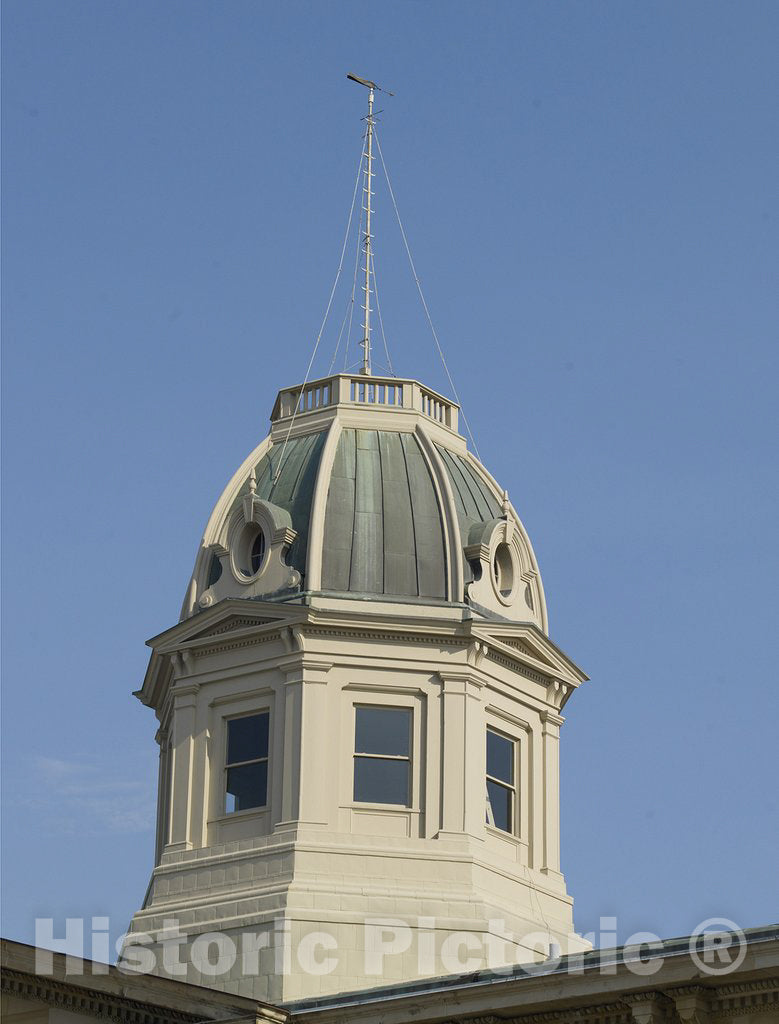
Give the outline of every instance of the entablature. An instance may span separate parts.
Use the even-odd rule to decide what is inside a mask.
[[[508,683],[514,674],[542,687],[543,701],[559,711],[574,690],[588,677],[533,624],[493,623],[466,617],[467,609],[436,606],[380,603],[374,610],[352,601],[329,607],[320,601],[317,606],[227,599],[149,640],[153,652],[143,685],[136,695],[144,703],[159,710],[174,678],[194,676],[198,659],[243,648],[259,647],[278,641],[272,648],[257,651],[256,661],[269,667],[304,653],[332,657],[331,643],[341,638],[354,646],[347,660],[377,657],[402,670],[417,662],[420,669],[440,670],[442,649],[447,650],[446,667],[454,669],[458,660],[505,684],[507,677],[498,667],[509,670]],[[367,653],[361,648],[374,643],[381,648]]]

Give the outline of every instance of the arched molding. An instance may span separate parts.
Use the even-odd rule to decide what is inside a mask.
[[[329,489],[333,466],[342,430],[339,420],[335,418],[330,425],[320,458],[312,501],[306,565],[306,588],[314,592],[322,588],[322,566],[326,512]]]
[[[507,501],[509,514],[517,528],[520,542],[518,550],[522,561],[521,571],[533,597],[533,609],[530,615],[540,626],[544,633],[548,633],[548,616],[542,580],[536,556],[528,534],[513,505]],[[505,493],[481,462],[469,451],[464,456],[468,463],[490,488],[499,504],[503,504]]]
[[[425,430],[418,426],[414,432],[427,463],[440,509],[446,553],[447,597],[450,601],[464,601],[464,582],[459,524],[449,476],[434,443]]]
[[[251,473],[271,447],[271,439],[269,435],[250,453],[231,478],[214,507],[205,529],[180,615],[180,620],[187,618],[196,612],[199,595],[205,588],[208,576],[213,545],[227,518],[229,511]]]

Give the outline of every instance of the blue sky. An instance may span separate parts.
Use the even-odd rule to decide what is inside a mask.
[[[117,935],[141,902],[151,868],[156,764],[154,716],[131,697],[146,669],[145,640],[176,621],[203,525],[233,469],[265,434],[276,390],[302,379],[335,272],[358,158],[365,93],[344,78],[353,69],[397,93],[382,100],[381,139],[425,293],[485,464],[509,491],[532,537],[545,583],[553,639],[593,677],[568,703],[562,738],[563,862],[580,931],[597,929],[600,915],[617,916],[620,942],[638,929],[679,936],[714,914],[751,927],[776,918],[777,508],[777,52],[779,9],[775,3],[305,3],[6,0],[3,6],[4,200],[4,935],[32,942],[34,917],[108,915]],[[395,369],[447,391],[381,180],[377,181],[376,260],[383,316]],[[327,373],[352,276],[348,269],[315,368]]]

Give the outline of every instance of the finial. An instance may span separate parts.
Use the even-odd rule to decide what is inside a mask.
[[[502,504],[502,512],[504,518],[508,519],[510,514],[510,505],[508,491],[504,489],[503,493]]]
[[[256,485],[257,481],[256,476],[256,472],[254,467],[251,468],[248,484],[248,491],[251,496],[254,496],[256,492]]]
[[[366,199],[364,209],[366,216],[365,234],[363,248],[365,262],[364,271],[364,300],[363,339],[360,344],[364,351],[361,373],[365,375],[371,375],[371,352],[370,297],[371,293],[370,282],[373,261],[371,224],[372,204],[372,176],[374,116],[373,117],[374,94],[375,90],[386,92],[389,96],[394,94],[380,88],[376,83],[348,72],[347,78],[369,89],[366,139],[364,155],[366,162],[364,173],[365,177],[364,191]]]

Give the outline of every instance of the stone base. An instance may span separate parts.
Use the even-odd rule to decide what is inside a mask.
[[[436,840],[434,856],[427,841],[368,837],[296,830],[193,851],[166,852],[154,874],[147,906],[134,917],[124,953],[126,961],[143,962],[143,969],[164,975],[253,998],[277,1002],[348,991],[545,959],[551,953],[577,952],[590,947],[573,933],[571,907],[561,876],[552,878],[528,868],[520,869],[525,881],[517,881],[517,866],[466,836]]]

